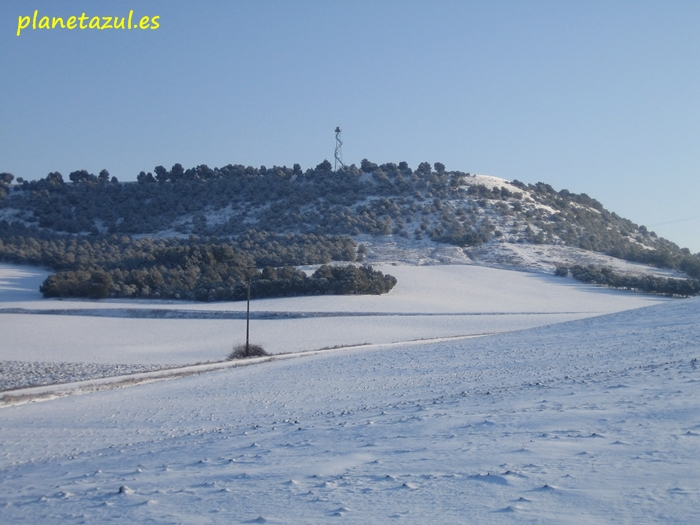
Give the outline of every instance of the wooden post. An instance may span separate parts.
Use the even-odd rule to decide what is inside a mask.
[[[246,342],[245,353],[246,357],[249,357],[249,331],[250,309],[250,281],[248,281],[247,286],[247,304],[246,327]]]

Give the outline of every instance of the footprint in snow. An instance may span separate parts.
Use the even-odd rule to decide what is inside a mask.
[[[501,485],[507,485],[509,484],[508,480],[498,475],[492,475],[488,472],[486,475],[476,474],[478,475],[469,476],[468,479],[478,481],[496,484]]]
[[[495,512],[502,513],[506,513],[515,512],[521,510],[521,509],[516,506],[507,506],[507,507],[493,511]]]

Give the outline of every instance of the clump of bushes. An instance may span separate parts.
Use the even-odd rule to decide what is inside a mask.
[[[113,283],[112,277],[103,271],[87,272],[89,271],[69,271],[51,275],[47,278],[40,287],[40,292],[46,297],[62,297],[66,296],[85,297],[93,299],[100,299],[108,297]]]
[[[232,350],[227,357],[227,360],[231,360],[248,358],[255,357],[262,357],[270,355],[261,345],[255,344],[239,344],[234,346]]]

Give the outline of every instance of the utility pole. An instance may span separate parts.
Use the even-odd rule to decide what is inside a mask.
[[[249,331],[250,309],[250,281],[248,281],[247,286],[247,304],[246,327],[246,340],[245,353],[246,357],[249,357]]]

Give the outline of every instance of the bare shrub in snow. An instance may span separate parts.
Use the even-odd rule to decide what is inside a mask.
[[[266,356],[270,355],[264,349],[261,345],[253,344],[249,344],[247,348],[245,344],[240,344],[234,346],[232,350],[227,357],[227,360],[241,359],[245,358],[254,357],[259,357]]]

